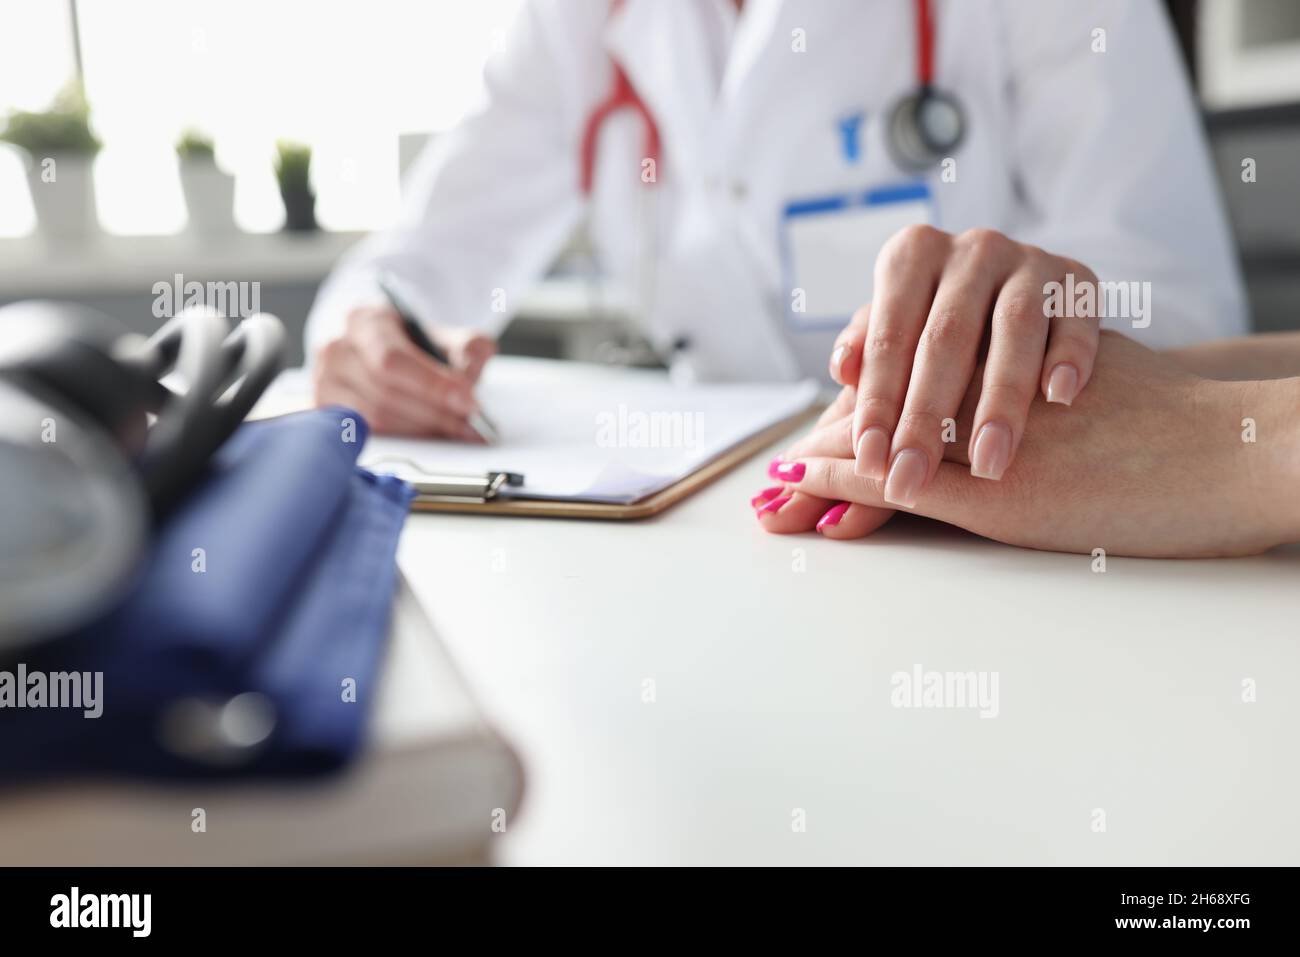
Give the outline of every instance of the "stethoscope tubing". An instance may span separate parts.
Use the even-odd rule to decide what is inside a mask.
[[[914,0],[917,85],[915,90],[901,99],[890,112],[886,130],[889,152],[900,167],[916,174],[929,168],[959,146],[964,136],[964,118],[960,104],[955,97],[936,88],[934,82],[935,29],[930,0]],[[594,187],[595,165],[600,131],[607,119],[618,110],[630,109],[639,115],[643,131],[643,156],[654,164],[655,179],[645,185],[647,192],[653,188],[662,172],[661,140],[656,121],[618,62],[612,62],[613,80],[610,92],[593,109],[584,126],[580,145],[579,166],[580,190],[589,198]],[[643,317],[649,316],[657,269],[657,236],[654,231],[653,202],[642,200],[637,214],[635,301]],[[951,134],[939,141],[921,120],[925,107],[940,103],[950,108],[954,122]]]
[[[643,156],[655,163],[657,181],[661,165],[661,140],[657,123],[620,64],[612,62],[613,79],[610,91],[593,109],[584,125],[579,150],[579,185],[584,196],[590,196],[594,185],[594,173],[600,130],[611,115],[623,109],[632,109],[641,120],[643,131]],[[916,55],[916,88],[909,96],[919,102],[938,96],[947,101],[961,115],[960,105],[952,95],[938,89],[934,82],[935,34],[933,13],[930,0],[914,0]],[[924,130],[916,130],[916,136],[933,154],[954,148],[962,140],[962,122],[949,143],[932,143]],[[615,0],[614,9],[620,5]]]
[[[160,407],[139,460],[144,482],[155,512],[165,512],[205,468],[211,455],[235,430],[282,367],[285,333],[279,320],[267,314],[255,314],[231,330],[228,321],[215,311],[195,310],[173,318],[147,342],[142,361],[155,379],[174,373],[182,380],[184,391],[164,390]]]

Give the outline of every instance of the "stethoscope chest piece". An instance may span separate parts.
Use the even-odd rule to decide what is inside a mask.
[[[953,154],[961,144],[965,130],[963,112],[955,98],[931,87],[926,87],[906,96],[895,105],[888,117],[887,141],[892,158],[900,168],[913,172],[922,172],[932,168]]]
[[[888,148],[896,164],[906,171],[919,173],[930,169],[952,155],[960,145],[964,134],[965,122],[961,106],[955,97],[936,88],[934,81],[936,56],[934,26],[930,0],[915,0],[917,86],[915,91],[898,102],[889,115],[886,136]]]

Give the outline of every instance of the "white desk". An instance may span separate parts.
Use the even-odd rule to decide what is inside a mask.
[[[1296,740],[1300,722],[1300,548],[1234,561],[1170,562],[1110,559],[1105,575],[1092,573],[1090,558],[1013,550],[917,520],[897,520],[858,544],[766,535],[746,504],[765,482],[762,457],[654,521],[631,525],[439,515],[412,516],[399,551],[404,572],[488,715],[521,752],[529,778],[522,810],[497,848],[503,863],[1240,864],[1300,864],[1300,765]],[[903,710],[890,706],[890,676],[919,664],[929,671],[998,671],[1000,715],[991,720],[963,710]],[[1258,681],[1257,703],[1242,703],[1244,678]],[[655,703],[642,703],[644,680],[654,680]],[[806,813],[806,833],[791,827],[795,808]],[[1096,808],[1105,809],[1105,833],[1093,832]],[[794,571],[800,549],[807,569]]]

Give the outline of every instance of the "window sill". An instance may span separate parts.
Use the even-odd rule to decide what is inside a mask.
[[[40,298],[93,293],[123,293],[148,294],[157,281],[171,283],[178,272],[188,281],[316,282],[323,278],[341,255],[365,234],[354,232],[319,232],[309,233],[232,234],[228,239],[202,239],[190,234],[166,236],[120,236],[100,234],[80,244],[53,244],[38,236],[0,239],[0,299]]]

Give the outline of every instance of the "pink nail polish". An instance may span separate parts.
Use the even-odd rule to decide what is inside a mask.
[[[766,503],[783,491],[781,485],[764,489],[750,500],[751,507],[756,508]]]
[[[824,528],[837,525],[849,507],[849,503],[845,502],[841,502],[833,506],[825,512],[816,524],[816,531],[820,533]]]
[[[979,431],[972,448],[971,461],[971,473],[974,477],[995,480],[999,480],[1008,466],[1011,454],[1012,442],[1012,434],[1009,426],[999,422],[986,423]]]
[[[766,513],[773,513],[777,512],[793,497],[789,495],[783,495],[769,502],[758,510],[758,515],[760,516]]]
[[[928,456],[919,449],[904,449],[895,456],[883,489],[883,497],[886,502],[896,506],[909,509],[914,507],[928,469]]]
[[[1074,365],[1067,363],[1060,363],[1053,368],[1049,376],[1046,393],[1046,398],[1049,403],[1071,405],[1078,392],[1079,380],[1079,373]]]
[[[890,437],[886,430],[876,425],[865,430],[859,438],[855,451],[855,466],[854,470],[857,475],[878,480],[884,478],[890,445]]]
[[[806,464],[799,462],[773,462],[769,467],[768,474],[770,478],[793,483],[801,481],[806,473]]]

